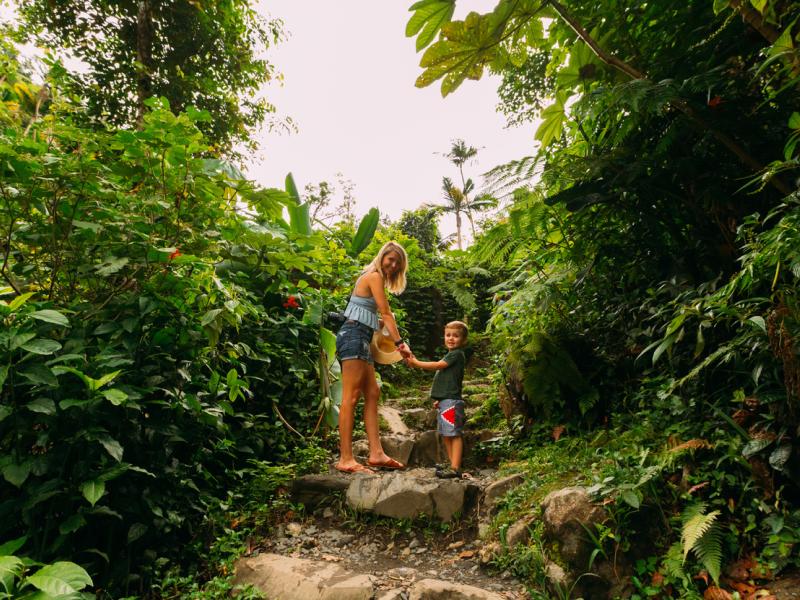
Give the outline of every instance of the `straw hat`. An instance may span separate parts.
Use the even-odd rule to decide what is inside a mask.
[[[375,330],[370,345],[370,351],[375,362],[379,364],[392,364],[402,360],[402,356],[396,347],[386,328]]]

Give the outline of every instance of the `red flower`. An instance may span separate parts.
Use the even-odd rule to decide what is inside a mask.
[[[172,260],[179,256],[181,256],[181,252],[177,248],[175,251],[170,254],[169,255],[168,259],[171,261]]]
[[[721,96],[717,95],[707,101],[707,105],[711,108],[716,108],[720,106],[724,101]]]
[[[283,307],[289,309],[299,308],[299,304],[297,301],[296,297],[292,295],[291,295],[287,298],[286,302],[283,303]]]

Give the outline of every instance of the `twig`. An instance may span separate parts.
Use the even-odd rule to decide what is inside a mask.
[[[277,403],[273,400],[272,404],[275,411],[280,420],[286,425],[289,430],[297,435],[302,439],[305,440],[305,437],[291,426],[282,415],[277,406]]]

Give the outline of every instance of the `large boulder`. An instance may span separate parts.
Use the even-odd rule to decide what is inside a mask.
[[[585,488],[581,487],[569,487],[548,494],[543,501],[543,520],[545,537],[558,545],[561,558],[572,567],[586,569],[593,546],[584,528],[594,531],[595,524],[602,523],[606,515],[602,508],[592,503]]]
[[[350,572],[331,562],[309,560],[282,556],[275,554],[263,554],[255,557],[240,559],[235,565],[235,583],[240,585],[251,584],[261,591],[266,597],[284,600],[371,600],[374,596],[374,581],[372,576]]]

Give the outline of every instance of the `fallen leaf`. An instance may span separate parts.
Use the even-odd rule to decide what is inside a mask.
[[[448,549],[453,550],[461,547],[465,545],[465,542],[462,540],[451,543],[451,544],[448,545]]]
[[[732,595],[728,592],[718,587],[714,586],[709,586],[705,591],[703,595],[703,600],[732,600]]]
[[[474,550],[465,550],[458,554],[458,556],[462,559],[468,559],[472,558],[476,555],[476,551]]]
[[[708,572],[705,570],[701,570],[698,574],[693,577],[694,580],[701,580],[707,585],[708,585],[709,577]]]
[[[343,560],[341,557],[336,556],[328,554],[324,554],[320,557],[324,560],[330,562],[339,562]]]

